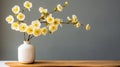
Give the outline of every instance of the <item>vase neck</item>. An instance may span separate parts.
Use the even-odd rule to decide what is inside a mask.
[[[24,44],[30,44],[30,42],[28,41],[23,41]]]

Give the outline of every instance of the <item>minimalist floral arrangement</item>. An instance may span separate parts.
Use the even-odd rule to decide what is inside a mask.
[[[58,18],[53,17],[53,15],[52,14],[56,12],[60,12],[64,10],[62,9],[68,5],[68,1],[67,1],[62,4],[58,4],[57,7],[55,7],[53,11],[49,12],[48,9],[46,9],[42,7],[41,6],[38,10],[41,14],[41,16],[35,20],[31,21],[31,24],[29,25],[24,21],[26,17],[25,16],[24,11],[26,10],[31,11],[31,9],[33,6],[31,2],[27,1],[25,1],[23,5],[23,6],[26,8],[22,10],[22,8],[21,10],[19,5],[17,5],[13,6],[12,11],[14,15],[15,16],[9,15],[6,19],[6,21],[10,24],[11,24],[12,31],[13,30],[18,31],[24,33],[24,41],[30,41],[30,39],[34,38],[32,37],[37,37],[43,35],[45,36],[47,33],[51,33],[52,35],[56,30],[57,32],[59,25],[61,28],[63,24],[72,24],[77,28],[82,27],[80,26],[84,26],[86,30],[90,30],[90,26],[89,24],[83,25],[85,24],[81,24],[76,15],[72,15],[72,18],[68,17],[70,16],[67,17],[68,21],[66,22],[65,22],[62,20]],[[44,23],[47,25],[41,28],[42,23]],[[17,20],[15,20],[14,21],[14,16],[16,19],[17,17]],[[25,36],[28,35],[27,37]]]
[[[68,15],[67,20],[68,21],[63,21],[62,19],[54,17],[53,16],[52,14],[58,12],[62,12],[64,8],[65,7],[69,5],[67,4],[69,4],[67,0],[62,4],[59,4],[55,7],[53,11],[49,12],[51,11],[48,11],[48,9],[41,7],[40,6],[38,10],[40,13],[40,17],[30,22],[32,23],[30,25],[25,22],[26,17],[24,11],[27,10],[28,12],[32,10],[31,8],[33,7],[32,3],[29,1],[25,1],[23,5],[24,7],[24,9],[21,9],[19,5],[16,5],[12,7],[12,11],[14,15],[15,16],[11,15],[10,15],[6,17],[6,21],[11,25],[11,29],[17,31],[24,33],[24,43],[18,47],[18,61],[21,63],[33,63],[35,59],[35,50],[34,46],[30,44],[30,40],[34,37],[38,37],[44,35],[44,36],[48,33],[53,34],[56,30],[57,32],[58,28],[63,26],[63,24],[71,24],[77,28],[80,28],[82,25],[86,30],[90,30],[91,28],[89,24],[85,24],[87,25],[80,23],[80,22],[77,17],[76,15],[72,15],[71,19]],[[41,25],[44,24],[44,26]],[[14,19],[16,18],[17,20]]]

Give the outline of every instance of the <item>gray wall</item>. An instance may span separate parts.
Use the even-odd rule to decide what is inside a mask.
[[[36,47],[36,59],[39,60],[49,60],[60,59],[62,60],[67,59],[71,60],[89,59],[87,60],[94,59],[104,59],[108,60],[112,59],[115,60],[119,60],[120,58],[120,13],[120,0],[69,0],[70,4],[69,6],[65,8],[63,12],[54,14],[55,17],[66,19],[65,17],[70,16],[73,14],[75,14],[79,16],[78,18],[82,21],[81,22],[86,24],[89,23],[92,27],[91,31],[85,31],[82,27],[81,29],[77,29],[71,25],[64,25],[63,28],[59,28],[59,31],[55,32],[55,34],[51,35],[49,33],[46,37],[42,36],[41,37],[32,39],[31,43]],[[0,0],[0,45],[0,60],[17,60],[17,48],[23,41],[23,34],[18,32],[12,31],[10,27],[6,21],[5,20],[6,16],[7,16],[10,14],[12,14],[11,9],[15,4],[21,5],[22,7],[22,3],[26,0]],[[28,0],[31,1],[33,3],[33,7],[30,13],[25,13],[27,14],[26,18],[27,17],[26,21],[29,22],[38,18],[40,14],[39,14],[38,10],[39,6],[42,6],[49,9],[50,10],[58,4],[63,2],[66,0]]]

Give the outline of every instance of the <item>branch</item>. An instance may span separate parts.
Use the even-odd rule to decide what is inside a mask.
[[[30,36],[32,35],[28,35],[28,40],[27,41],[31,40],[30,39]]]
[[[24,41],[26,41],[25,31],[24,34]]]
[[[35,36],[32,35],[29,39],[29,40],[33,38]]]

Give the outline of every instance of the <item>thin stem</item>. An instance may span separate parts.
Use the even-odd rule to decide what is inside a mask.
[[[81,24],[81,26],[86,26],[83,24]]]
[[[29,39],[29,40],[33,38],[35,36],[31,36]]]
[[[71,24],[73,23],[67,22],[60,22],[63,24]]]
[[[22,14],[26,9],[25,8],[21,10]]]
[[[61,22],[59,23],[66,24],[71,24],[73,23],[67,22]],[[40,22],[43,23],[47,23],[45,20],[44,22]]]
[[[30,36],[32,35],[28,35],[28,40],[27,41],[31,40],[30,39]]]
[[[24,41],[26,41],[25,31],[24,34]]]
[[[54,11],[49,12],[49,14],[54,14],[52,13],[58,12],[54,10]]]
[[[40,22],[43,23],[48,23],[44,21],[45,22]]]

